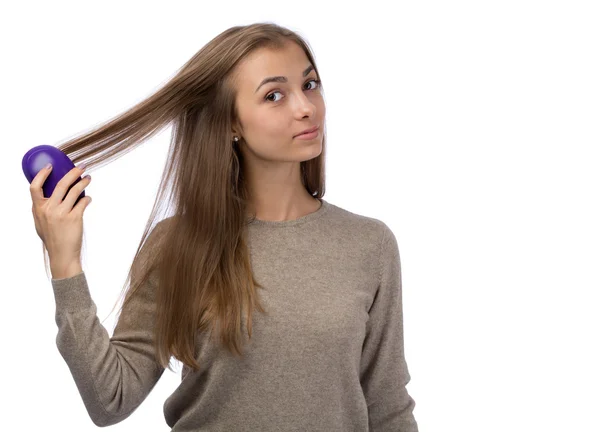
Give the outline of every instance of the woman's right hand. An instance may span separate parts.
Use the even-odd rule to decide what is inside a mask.
[[[36,232],[45,244],[49,257],[55,265],[69,265],[74,262],[80,262],[83,230],[83,213],[91,201],[91,197],[87,196],[83,198],[74,206],[77,199],[83,190],[91,181],[91,177],[87,176],[74,184],[84,171],[76,167],[68,172],[57,184],[50,198],[44,198],[42,187],[52,168],[43,168],[36,175],[29,186],[32,200],[32,211],[35,223]],[[70,186],[71,188],[67,195]]]

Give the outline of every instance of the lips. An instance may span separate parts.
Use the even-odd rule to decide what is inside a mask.
[[[296,137],[300,135],[313,132],[317,130],[318,129],[318,125],[308,129],[307,129],[303,131],[295,136]]]

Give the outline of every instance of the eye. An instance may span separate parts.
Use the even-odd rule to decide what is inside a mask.
[[[320,87],[321,85],[321,81],[318,79],[312,79],[308,81],[304,84],[310,83],[312,81],[316,82],[315,83],[315,87],[308,90],[314,90]],[[268,94],[265,98],[265,100],[272,102],[277,102],[280,100],[275,100],[269,99],[269,97],[277,93],[282,93],[278,91],[274,91],[274,92]]]

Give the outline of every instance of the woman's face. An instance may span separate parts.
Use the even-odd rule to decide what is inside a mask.
[[[290,162],[299,162],[312,159],[320,155],[322,148],[325,107],[320,85],[316,73],[302,48],[295,43],[287,42],[284,49],[272,49],[264,48],[256,51],[238,65],[238,94],[236,102],[240,125],[232,131],[234,136],[242,137],[246,144],[240,147],[245,156],[245,160],[258,158],[267,161]],[[315,138],[307,140],[297,139],[296,135],[313,126],[319,127]],[[281,76],[278,81],[263,83],[266,78]]]

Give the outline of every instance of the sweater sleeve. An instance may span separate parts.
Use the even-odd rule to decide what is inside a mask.
[[[418,432],[418,427],[413,412],[416,403],[407,391],[406,386],[411,379],[404,354],[402,294],[400,259],[397,241],[394,234],[386,225],[384,231],[381,248],[380,282],[372,304],[370,308],[360,366],[360,379],[368,408],[369,422],[369,432]]]
[[[97,316],[97,308],[91,297],[85,271],[69,278],[51,280],[54,293],[56,306],[55,320],[58,327],[56,342],[58,349],[68,366],[89,415],[94,424],[101,427],[115,424],[129,417],[145,399],[158,381],[165,369],[155,360],[153,326],[155,317],[154,296],[156,282],[151,276],[149,281],[132,294],[131,300],[123,307],[111,338]],[[134,262],[132,272],[132,280],[136,280],[140,267],[140,262]],[[148,253],[147,246],[150,242],[150,237],[142,248],[141,257]]]

